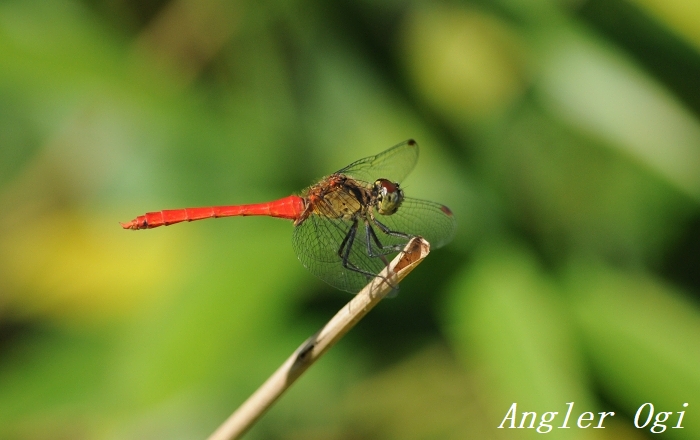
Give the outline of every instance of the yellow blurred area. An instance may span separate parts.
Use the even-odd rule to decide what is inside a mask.
[[[681,35],[689,42],[695,46],[696,50],[700,51],[700,18],[700,3],[695,0],[626,0],[638,5],[644,9]]]
[[[15,226],[0,233],[0,266],[9,294],[3,301],[8,313],[22,319],[47,319],[60,322],[64,325],[103,323],[123,316],[154,301],[159,296],[169,291],[168,287],[177,284],[182,273],[181,262],[173,250],[183,245],[182,240],[162,236],[150,239],[145,246],[135,238],[126,236],[132,231],[123,231],[113,215],[63,210],[39,217],[25,219]]]
[[[505,22],[492,15],[475,9],[444,5],[433,5],[414,9],[404,23],[403,36],[404,57],[412,80],[420,94],[443,115],[465,121],[483,121],[495,116],[502,112],[522,93],[527,84],[525,52]]]

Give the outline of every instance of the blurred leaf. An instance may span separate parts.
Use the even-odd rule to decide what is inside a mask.
[[[542,274],[533,257],[526,252],[510,246],[493,246],[480,251],[468,269],[464,270],[450,291],[451,296],[446,304],[445,327],[457,351],[468,366],[473,367],[480,383],[480,397],[485,403],[489,426],[497,427],[503,420],[512,404],[517,403],[518,415],[525,411],[534,411],[540,414],[549,411],[557,411],[560,423],[567,410],[566,402],[575,402],[576,411],[595,411],[599,407],[589,390],[585,367],[578,353],[576,341],[569,326],[570,319],[563,303],[557,298],[555,285]],[[597,435],[584,430],[559,431],[555,429],[546,434],[555,438],[593,438]],[[540,435],[534,429],[525,431],[508,429],[502,434],[514,438],[535,438]]]
[[[58,331],[48,328],[43,328],[29,337],[25,337],[15,346],[4,352],[4,358],[0,366],[0,433],[3,438],[33,439],[38,438],[77,439],[90,438],[93,431],[97,409],[94,405],[94,390],[103,388],[107,376],[110,345],[104,334],[86,334]]]
[[[696,171],[700,166],[700,125],[695,118],[665,91],[618,55],[605,50],[592,42],[564,35],[552,36],[555,40],[544,64],[543,80],[540,84],[543,98],[556,114],[578,127],[598,136],[645,165],[697,200],[700,199],[700,178]]]
[[[404,58],[412,81],[417,92],[460,130],[464,129],[463,123],[487,120],[501,114],[524,92],[526,75],[523,49],[505,23],[494,16],[472,9],[444,5],[434,6],[415,9],[406,20],[403,31]]]
[[[484,439],[494,438],[492,427],[487,425],[481,416],[479,405],[475,398],[476,393],[474,379],[461,369],[443,348],[435,346],[426,349],[409,359],[352,387],[346,402],[346,413],[353,416],[346,421],[351,425],[346,431],[352,432],[358,438],[424,439],[428,438],[451,439],[477,438]]]
[[[30,120],[30,113],[25,107],[23,97],[4,92],[0,94],[0,145],[4,146],[0,150],[0,188],[16,175],[29,160],[36,151],[39,144],[39,136]]]
[[[558,121],[532,103],[526,103],[481,144],[476,154],[482,178],[496,190],[512,222],[532,233],[554,259],[572,249],[580,249],[630,261],[657,261],[663,255],[664,247],[679,234],[684,222],[695,209],[691,200],[643,167],[588,136]]]
[[[691,0],[630,0],[652,14],[691,42],[700,52],[700,31],[697,25],[700,20],[700,4]]]
[[[596,381],[600,383],[607,398],[624,408],[628,417],[633,418],[640,405],[651,401],[657,411],[686,411],[689,416],[700,399],[700,344],[697,337],[700,332],[700,308],[661,281],[640,273],[627,273],[584,262],[574,262],[569,268],[567,279],[569,298],[596,375]],[[680,439],[695,439],[700,435],[700,422],[698,417],[684,417],[683,429],[668,429],[667,436]],[[681,406],[686,402],[691,405],[687,408]]]

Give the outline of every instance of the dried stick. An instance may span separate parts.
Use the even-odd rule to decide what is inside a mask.
[[[382,299],[393,289],[386,283],[387,278],[392,284],[398,283],[429,254],[429,243],[419,237],[411,240],[400,254],[374,279],[347,304],[320,330],[304,342],[260,388],[253,393],[207,440],[231,440],[240,438],[284,392],[293,384],[296,379],[342,337]]]

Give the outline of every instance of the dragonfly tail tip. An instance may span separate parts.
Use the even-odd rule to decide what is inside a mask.
[[[137,226],[135,221],[133,219],[132,221],[125,223],[120,222],[120,226],[121,225],[123,229],[137,229]]]

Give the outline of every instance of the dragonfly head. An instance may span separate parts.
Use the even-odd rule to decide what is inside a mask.
[[[376,195],[376,204],[379,214],[384,215],[390,215],[396,212],[403,202],[404,196],[403,190],[400,189],[398,183],[394,183],[386,179],[378,179],[374,184],[374,192]]]

